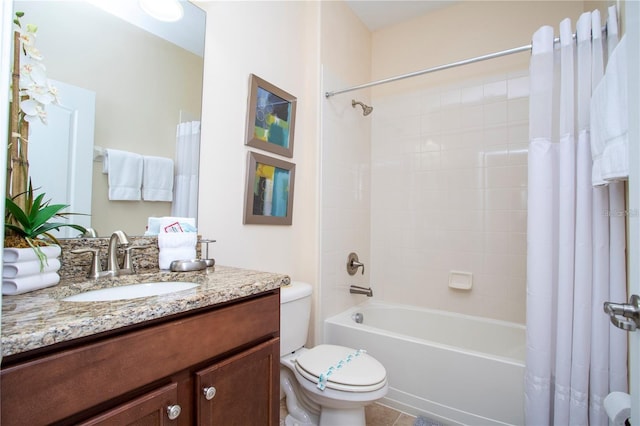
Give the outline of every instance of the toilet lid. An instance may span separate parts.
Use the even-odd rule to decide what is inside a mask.
[[[363,391],[372,391],[381,388],[386,382],[386,371],[383,365],[374,358],[364,352],[355,357],[357,350],[347,347],[332,345],[319,345],[301,354],[296,361],[296,368],[301,375],[314,383],[318,383],[318,377],[322,374],[326,376],[330,367],[334,367],[332,374],[327,377],[326,387],[340,390]],[[350,362],[344,362],[342,368],[335,368],[341,361],[345,361],[350,357]]]

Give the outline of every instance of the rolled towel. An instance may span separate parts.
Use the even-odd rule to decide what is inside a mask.
[[[38,260],[12,263],[6,263],[3,268],[3,278],[14,278],[23,277],[36,274],[50,272],[57,272],[60,268],[61,264],[60,259],[54,258],[52,259],[47,259],[47,261],[42,263]]]
[[[196,258],[196,253],[197,233],[193,232],[184,233],[178,232],[176,233],[162,233],[158,234],[158,242],[159,252],[158,257],[160,269],[169,269],[172,261],[177,260],[191,260]]]
[[[11,263],[36,260],[39,260],[38,256],[34,249],[29,248],[25,249],[19,248],[4,248],[3,255],[3,263]],[[40,247],[40,249],[48,259],[59,257],[61,253],[61,247],[56,245],[52,245],[50,246],[46,246]]]
[[[52,286],[58,284],[60,280],[59,275],[55,272],[48,272],[50,273],[37,274],[19,278],[7,279],[3,279],[2,286],[2,295],[16,295]]]

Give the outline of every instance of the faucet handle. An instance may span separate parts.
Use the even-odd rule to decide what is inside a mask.
[[[362,273],[364,276],[365,268],[364,264],[360,262],[357,254],[353,252],[348,255],[347,264],[347,271],[349,275],[355,275],[357,271],[360,266],[362,269]]]
[[[99,257],[100,257],[100,248],[83,248],[79,249],[76,249],[69,252],[76,254],[88,253],[92,253],[92,259],[89,271],[87,275],[88,278],[97,278],[101,276],[102,269]]]
[[[128,273],[135,273],[134,267],[132,259],[131,252],[133,250],[147,248],[151,246],[149,243],[145,245],[133,245],[127,246],[123,248],[124,254],[123,265],[120,271],[121,274],[127,274],[126,270],[131,272]]]

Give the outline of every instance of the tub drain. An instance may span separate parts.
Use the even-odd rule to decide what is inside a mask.
[[[358,312],[352,315],[352,318],[356,323],[361,324],[363,323],[363,314]]]

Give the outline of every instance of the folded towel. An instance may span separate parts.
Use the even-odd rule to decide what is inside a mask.
[[[628,135],[628,123],[627,110],[628,106],[627,81],[626,37],[623,36],[611,55],[608,62],[604,76],[593,92],[591,102],[591,114],[590,129],[592,156],[593,160],[592,179],[592,185],[604,185],[612,181],[628,179],[629,170]]]
[[[4,248],[3,255],[3,261],[5,264],[10,263],[23,262],[28,261],[39,260],[39,259],[34,249],[28,248],[25,249],[21,248]],[[61,252],[60,246],[56,245],[51,245],[49,246],[40,247],[40,249],[45,256],[50,259],[60,256]]]
[[[108,173],[109,193],[109,200],[141,200],[141,192],[143,169],[143,158],[141,155],[129,152],[111,149],[106,149],[106,153],[103,165],[103,173]]]
[[[196,258],[197,233],[193,232],[178,232],[174,233],[162,233],[158,234],[158,242],[159,252],[158,257],[160,269],[169,269],[172,261],[177,260],[191,260]]]
[[[158,255],[159,269],[164,270],[169,270],[172,262],[176,260],[194,260],[196,257],[196,252],[195,248],[190,249],[188,248],[164,248],[159,251]]]
[[[158,234],[158,246],[160,249],[167,248],[195,248],[197,241],[197,233],[193,232],[178,232],[174,233],[162,233]]]
[[[145,201],[162,201],[169,202],[173,200],[174,165],[173,160],[168,158],[149,156],[144,156],[143,159],[144,166],[143,171],[142,196]]]
[[[51,259],[47,259],[47,261],[41,264],[40,260],[26,261],[14,263],[6,263],[3,267],[3,278],[17,278],[47,272],[57,272],[60,268],[61,264],[59,259],[55,258]]]
[[[19,278],[7,279],[3,279],[2,286],[2,295],[16,295],[56,285],[60,280],[59,275],[55,272],[48,272],[50,273],[37,274]]]

